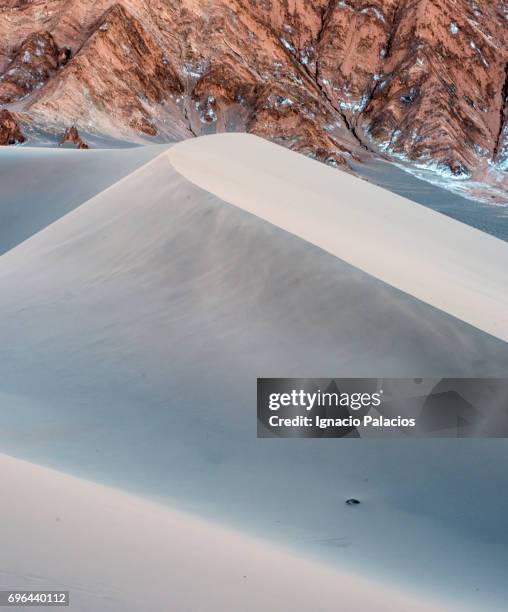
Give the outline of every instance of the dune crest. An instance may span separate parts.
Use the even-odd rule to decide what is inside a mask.
[[[171,165],[191,182],[230,203],[314,244],[367,273],[411,295],[504,341],[508,341],[508,298],[505,290],[508,285],[508,244],[479,231],[352,176],[337,171],[254,136],[242,134],[223,134],[180,143],[167,152]]]

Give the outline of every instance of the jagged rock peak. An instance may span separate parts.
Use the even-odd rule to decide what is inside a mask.
[[[160,43],[142,23],[122,5],[115,3],[91,22],[87,29],[87,37],[70,61],[29,105],[28,109],[56,124],[62,120],[79,128],[93,127],[95,131],[119,137],[130,132],[150,137],[156,136],[170,113],[177,118],[176,100],[183,92],[182,83]],[[181,136],[189,135],[182,128]],[[174,123],[184,123],[181,118]]]
[[[78,130],[74,127],[67,128],[60,142],[60,146],[72,145],[76,148],[81,149],[88,149],[89,147],[87,143],[83,140],[79,134]]]
[[[36,32],[29,35],[14,52],[4,72],[0,76],[0,103],[9,103],[23,98],[44,85],[70,58],[70,50],[66,48],[59,49],[52,36],[49,32]]]
[[[26,140],[20,129],[17,121],[12,113],[5,109],[1,109],[0,112],[0,146],[20,144]]]

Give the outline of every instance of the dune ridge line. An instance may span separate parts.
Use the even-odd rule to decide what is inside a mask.
[[[508,341],[508,244],[503,241],[381,188],[254,136],[243,134],[222,134],[180,142],[166,153],[171,165],[188,180],[226,201],[279,227],[323,249],[380,280],[502,340]]]

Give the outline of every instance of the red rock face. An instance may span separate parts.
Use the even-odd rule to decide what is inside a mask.
[[[325,94],[344,115],[353,129],[357,118],[365,109],[382,73],[397,9],[400,3],[396,0],[377,0],[370,2],[354,0],[349,2],[331,3],[324,19],[316,50],[316,76]]]
[[[93,3],[76,0],[9,0],[0,7],[0,95],[4,102],[16,101],[36,122],[53,126],[74,125],[81,131],[93,131],[130,140],[175,139],[219,131],[250,131],[334,165],[346,165],[349,155],[362,156],[370,150],[388,157],[431,168],[451,176],[490,180],[495,168],[497,185],[503,186],[508,165],[508,71],[508,2],[504,0],[237,0],[202,2],[195,0],[97,0]],[[22,72],[27,46],[32,54],[37,36],[47,41],[39,65]],[[15,66],[24,77],[6,74]]]
[[[155,137],[164,140],[227,130],[249,130],[331,163],[344,164],[349,153],[360,148],[333,106],[323,95],[318,84],[292,46],[297,37],[303,51],[309,46],[321,27],[320,7],[305,8],[309,3],[302,2],[289,13],[284,7],[278,11],[281,31],[275,30],[271,21],[271,7],[264,3],[258,5],[246,0],[222,0],[204,5],[195,1],[128,0],[115,4],[108,0],[86,3],[75,0],[48,0],[38,4],[15,2],[0,14],[0,35],[3,22],[10,25],[0,43],[0,57],[10,59],[15,37],[12,33],[18,28],[21,35],[28,36],[27,24],[43,25],[50,30],[59,49],[68,46],[72,51],[72,58],[46,85],[24,100],[23,110],[31,114],[35,122],[51,126],[74,125],[83,133],[89,130],[133,140]]]
[[[5,71],[0,76],[0,103],[9,103],[23,98],[42,86],[55,74],[59,67],[65,64],[68,58],[65,50],[61,50],[57,47],[53,37],[47,32],[29,34],[12,56]]]
[[[88,37],[66,69],[60,72],[30,106],[30,110],[35,114],[57,122],[64,119],[86,129],[94,129],[106,133],[128,129],[150,136],[159,134],[157,114],[164,112],[164,105],[172,101],[171,110],[177,116],[176,99],[183,91],[182,84],[154,38],[139,21],[118,4],[115,4],[90,26]],[[61,92],[65,92],[66,101],[62,105]],[[183,120],[180,120],[181,132],[184,133]]]
[[[505,38],[507,22],[489,2],[477,3],[461,2],[461,11],[457,10],[457,2],[450,0],[427,0],[408,4],[407,8],[397,16],[392,38],[380,80],[361,119],[362,124],[374,139],[382,143],[386,150],[405,155],[413,160],[434,162],[456,175],[469,174],[481,158],[494,159],[504,106],[503,89],[508,52]]]
[[[26,140],[20,129],[16,120],[12,113],[6,110],[0,110],[0,146],[20,144]]]
[[[498,167],[505,171],[508,171],[508,63],[505,67],[505,82],[502,94],[502,98],[504,105],[500,114],[499,130],[496,141],[494,157],[494,161]]]

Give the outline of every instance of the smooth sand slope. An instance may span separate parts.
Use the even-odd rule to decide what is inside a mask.
[[[382,612],[438,612],[439,608],[427,602],[418,602],[389,589],[296,556],[287,551],[192,517],[104,487],[0,455],[0,480],[4,492],[9,491],[0,508],[2,546],[0,550],[0,588],[69,590],[71,612],[221,612],[225,610],[248,612],[329,612],[348,609]]]
[[[384,190],[321,164],[311,164],[303,157],[259,138],[244,134],[229,134],[197,140],[186,141],[171,149],[168,154],[173,166],[191,181],[221,198],[286,230],[322,248],[349,263],[395,287],[506,341],[508,336],[508,244]]]
[[[85,151],[53,148],[0,147],[0,254],[10,249],[78,206],[162,152],[167,146],[138,147],[121,150],[95,150]]]
[[[362,272],[321,249],[200,189],[176,171],[165,153],[0,257],[0,448],[6,453],[127,490],[284,545],[341,569],[439,603],[439,608],[496,612],[505,608],[506,594],[505,569],[508,563],[508,494],[505,485],[508,446],[504,440],[256,440],[255,397],[257,376],[504,376],[508,368],[508,345]],[[47,563],[58,563],[59,549],[45,549]],[[350,496],[361,498],[363,505],[352,509],[343,503]],[[28,522],[36,520],[36,504],[26,504]],[[303,162],[319,173],[322,167],[308,159]],[[35,573],[20,562],[15,572]],[[222,599],[222,610],[237,610]],[[8,559],[0,569],[9,572]]]

